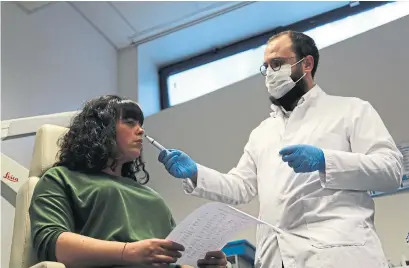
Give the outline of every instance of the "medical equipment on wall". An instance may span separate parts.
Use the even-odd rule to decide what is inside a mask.
[[[233,241],[228,243],[222,250],[226,255],[229,262],[232,268],[254,268],[255,252],[255,247],[246,240],[239,240]]]
[[[68,127],[72,118],[79,112],[74,110],[73,112],[69,112],[59,113],[47,115],[28,117],[8,120],[1,121],[1,129],[2,127],[1,136],[2,140],[7,139],[13,138],[17,138],[23,136],[34,135],[41,126],[45,124],[50,124],[59,126]]]
[[[1,121],[1,132],[2,146],[6,147],[10,145],[6,142],[9,140],[21,138],[21,137],[34,136],[40,127],[45,124],[50,124],[59,126],[68,127],[72,119],[79,111],[74,111],[72,112],[68,112],[37,116],[14,119]],[[25,182],[28,178],[28,169],[13,159],[3,153],[6,150],[2,150],[1,157],[2,186],[5,186],[5,190],[2,190],[2,197],[12,204],[14,203],[15,196],[19,189]],[[23,151],[27,148],[16,148],[16,151],[31,155],[30,148],[27,152]]]

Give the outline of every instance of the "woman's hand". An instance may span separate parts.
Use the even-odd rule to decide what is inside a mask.
[[[158,239],[149,239],[131,243],[127,243],[124,248],[122,258],[123,262],[127,265],[142,264],[144,265],[161,266],[165,264],[174,263],[182,256],[180,251],[184,251],[184,247],[181,245],[174,242],[168,240]]]
[[[204,259],[202,259],[198,260],[198,267],[203,268],[223,268],[227,267],[228,262],[227,261],[226,255],[221,251],[211,251],[207,253]]]

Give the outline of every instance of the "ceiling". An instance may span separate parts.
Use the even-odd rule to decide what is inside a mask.
[[[152,40],[139,46],[139,50],[138,55],[143,62],[151,61],[158,67],[164,66],[205,52],[210,51],[264,32],[270,31],[279,26],[285,26],[326,12],[349,4],[349,1],[261,1],[257,2],[253,2],[247,5],[215,17],[190,26]]]
[[[68,3],[79,12],[111,43],[118,49],[126,47],[132,43],[137,44],[145,43],[156,38],[199,23],[218,17],[225,17],[229,19],[213,29],[221,30],[220,25],[235,24],[244,18],[248,20],[247,24],[252,26],[252,32],[258,32],[262,29],[272,29],[276,20],[286,16],[288,21],[295,21],[327,11],[349,3],[344,1],[340,2],[254,2],[226,1],[104,1],[73,1]],[[16,3],[28,12],[34,12],[54,2],[44,1],[22,1]],[[232,20],[231,16],[225,16],[229,13],[235,13],[240,16]]]
[[[349,1],[263,1],[257,2],[221,1],[86,1],[69,1],[68,4],[78,12],[118,50],[133,45],[138,45],[140,54],[157,66],[163,66],[249,37],[275,28],[279,26],[284,26],[349,4]],[[21,1],[16,3],[28,13],[32,13],[57,2],[41,1]]]
[[[126,47],[133,43],[142,43],[152,39],[164,33],[199,22],[249,4],[249,2],[231,2],[209,1],[204,2],[186,1],[71,1],[73,2],[66,2],[79,12],[111,43],[118,49]],[[52,2],[21,1],[16,3],[26,11],[31,13],[45,7]]]

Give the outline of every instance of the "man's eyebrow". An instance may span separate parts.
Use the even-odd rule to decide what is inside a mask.
[[[285,57],[274,57],[272,58],[268,61],[277,60],[281,60],[287,58]]]

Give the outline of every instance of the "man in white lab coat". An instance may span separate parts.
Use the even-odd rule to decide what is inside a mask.
[[[257,233],[256,267],[270,268],[319,268],[387,268],[388,264],[374,226],[374,203],[367,191],[392,191],[400,187],[402,171],[402,156],[377,112],[369,103],[357,98],[327,95],[314,81],[320,55],[314,41],[304,34],[290,31],[273,36],[268,42],[261,71],[273,103],[271,117],[265,120],[251,133],[238,164],[227,175],[195,163],[186,153],[178,150],[163,150],[158,158],[172,176],[183,179],[184,190],[189,194],[234,205],[248,203],[258,194],[260,203],[259,218],[284,230],[284,234],[278,234],[265,225],[258,226]]]

